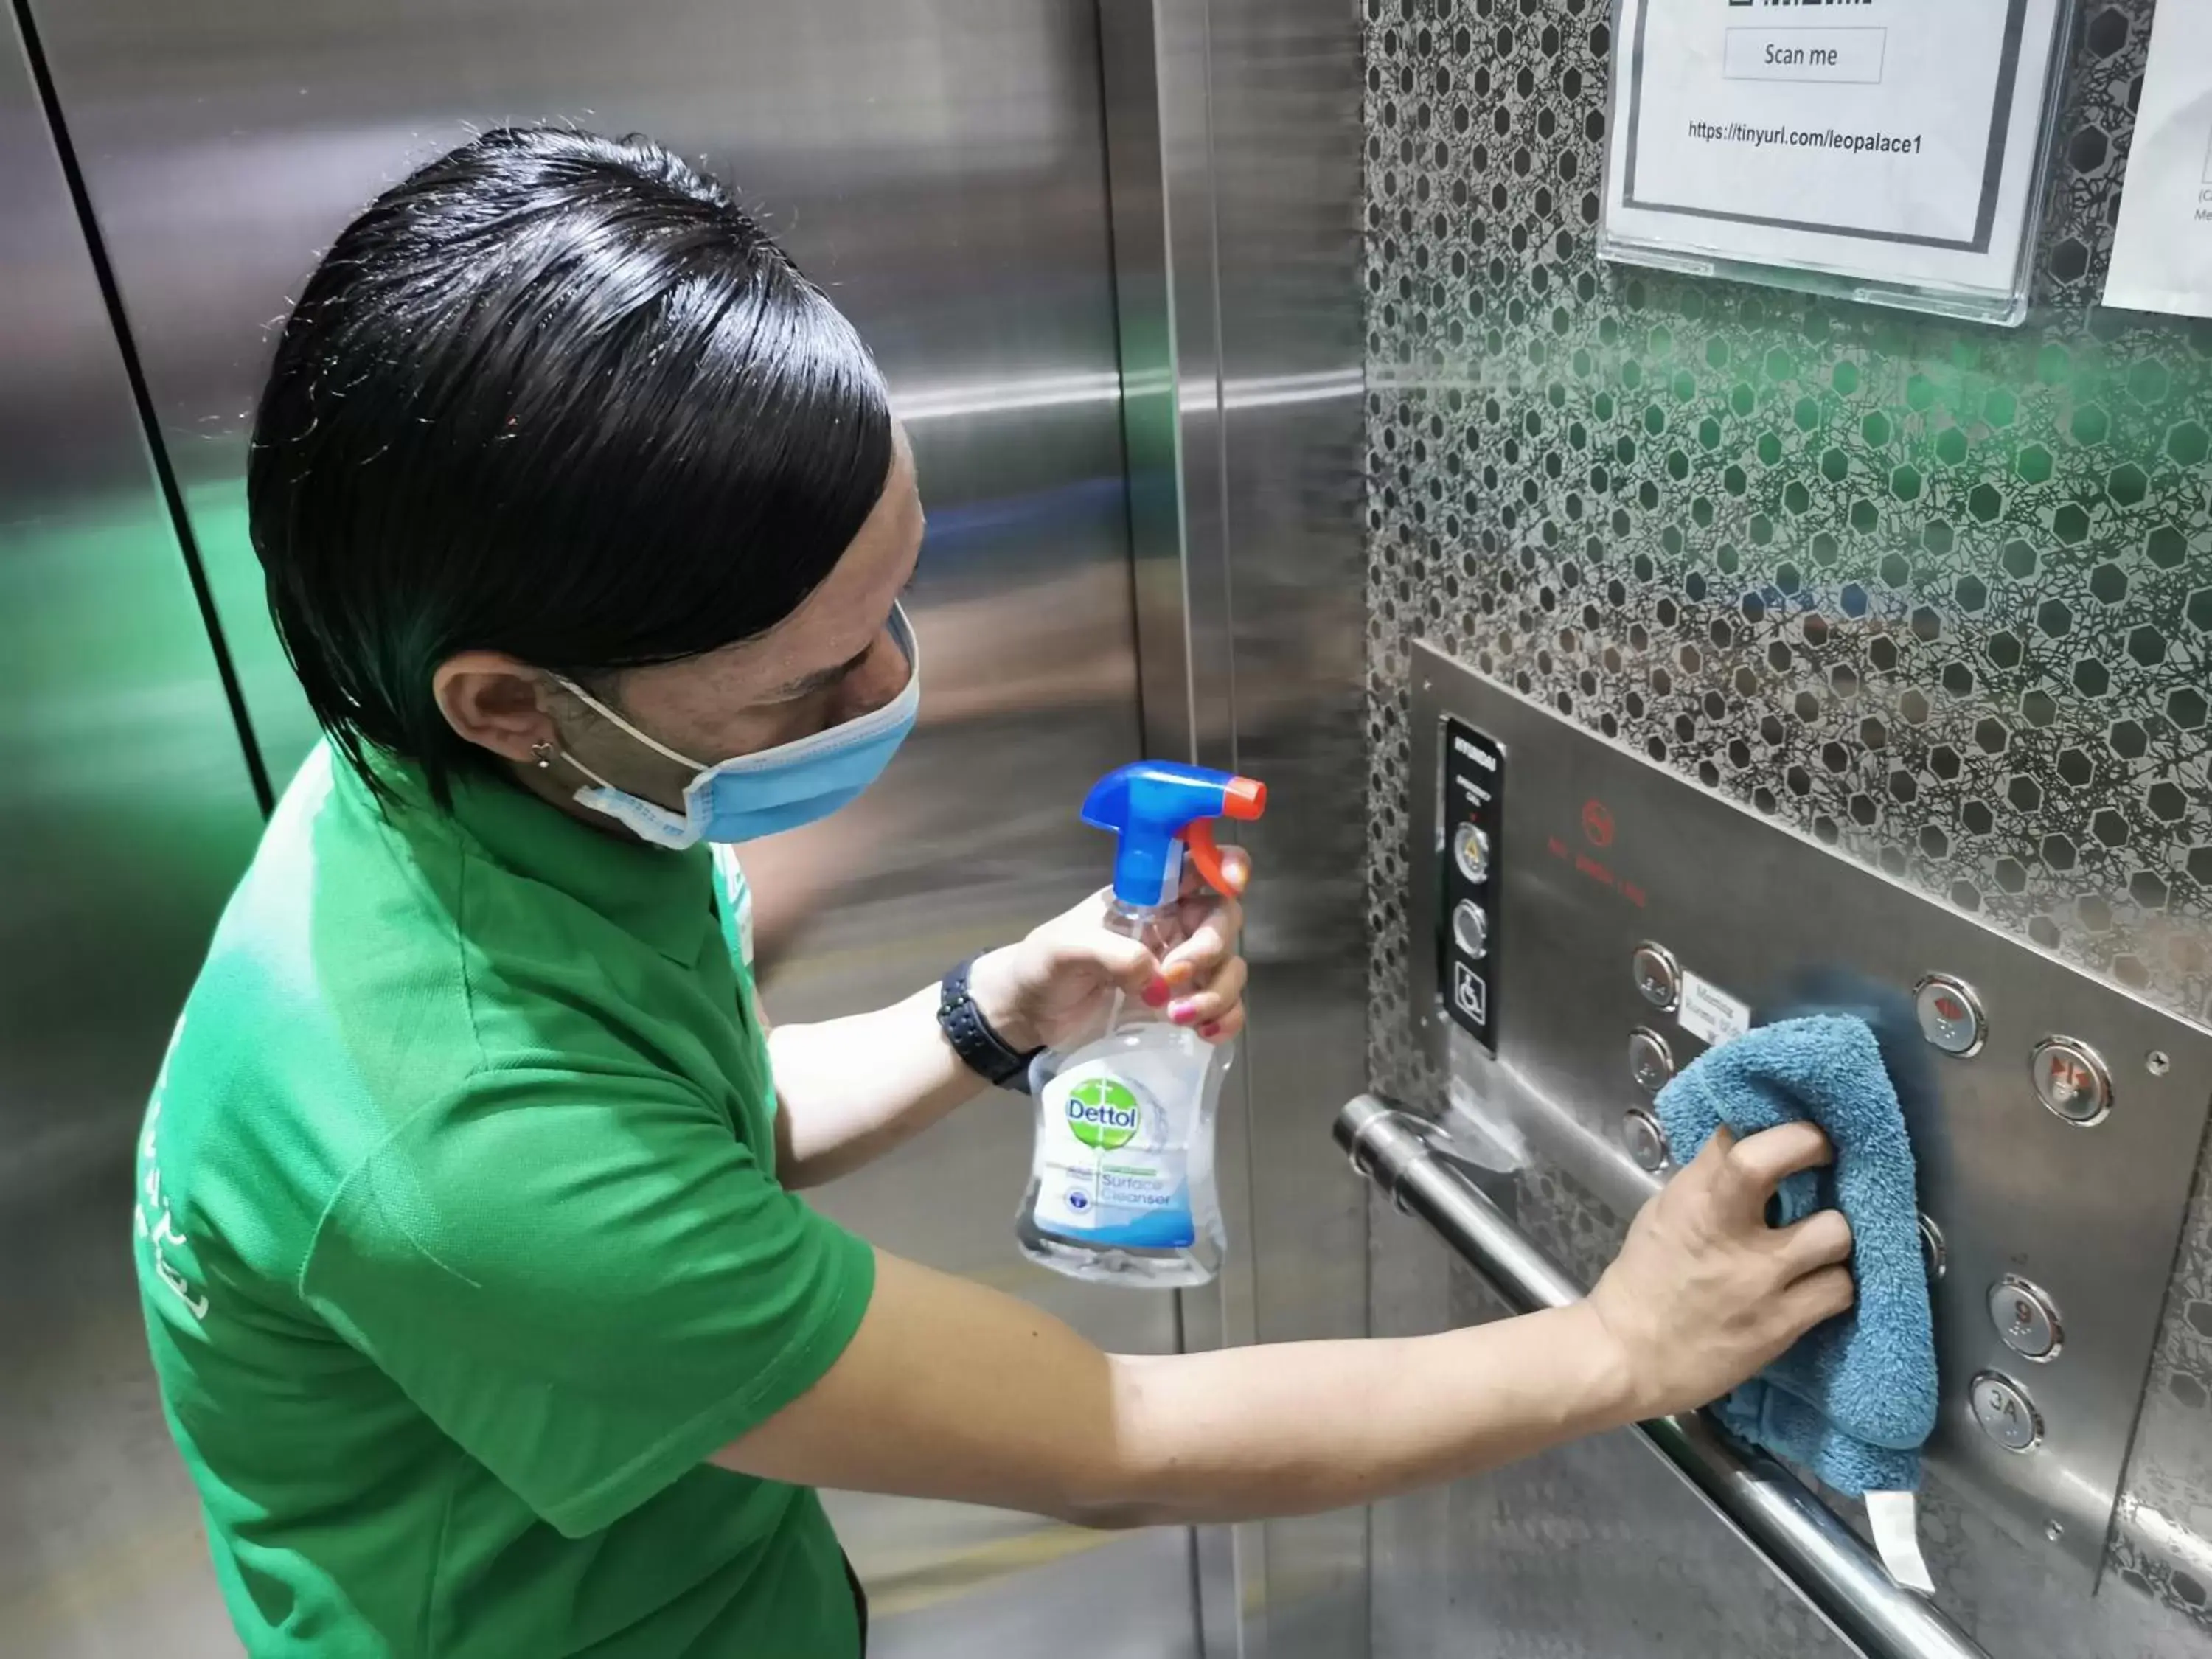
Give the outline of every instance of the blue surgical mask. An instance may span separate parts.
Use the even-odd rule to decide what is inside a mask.
[[[666,746],[565,678],[557,682],[599,714],[645,746],[693,770],[680,813],[617,788],[564,751],[562,757],[592,781],[574,796],[578,803],[616,819],[652,844],[678,851],[699,842],[736,843],[759,839],[817,821],[849,804],[878,778],[915,723],[921,686],[918,645],[902,608],[895,606],[890,626],[910,667],[906,686],[896,698],[875,711],[801,739],[707,766]]]

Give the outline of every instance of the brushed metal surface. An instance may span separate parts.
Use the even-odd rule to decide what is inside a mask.
[[[1360,88],[1357,10],[1351,0],[1207,0],[1223,418],[1222,456],[1237,765],[1273,786],[1273,809],[1249,839],[1268,884],[1251,909],[1255,1031],[1247,1054],[1256,1338],[1268,1343],[1365,1334],[1367,1202],[1343,1182],[1333,1151],[1312,1130],[1364,1083],[1363,749],[1362,312],[1359,292]],[[1266,1526],[1266,1652],[1269,1659],[1350,1659],[1367,1650],[1371,1627],[1368,1515],[1351,1510]]]
[[[1222,1135],[1243,1152],[1222,1194],[1234,1242],[1220,1284],[1182,1298],[1188,1345],[1356,1335],[1365,1330],[1365,1203],[1300,1127],[1320,1121],[1360,1083],[1362,1024],[1359,758],[1362,750],[1358,507],[1361,344],[1357,265],[1360,129],[1357,10],[1340,0],[1109,0],[1102,9],[1133,499],[1140,665],[1148,748],[1250,772],[1271,784],[1272,812],[1246,833],[1261,874],[1248,909],[1253,1027],[1224,1101]],[[1366,1516],[1351,1513],[1200,1533],[1198,1568],[1207,1652],[1340,1656],[1364,1651],[1369,1636]]]
[[[1989,1659],[1982,1649],[1933,1606],[1895,1583],[1876,1557],[1796,1477],[1773,1460],[1732,1442],[1700,1413],[1646,1421],[1635,1431],[1790,1588],[1869,1659]],[[1375,1183],[1396,1206],[1425,1222],[1445,1244],[1492,1285],[1516,1313],[1564,1307],[1581,1300],[1583,1290],[1551,1261],[1454,1158],[1448,1133],[1369,1094],[1348,1102],[1336,1118],[1333,1134],[1358,1173]]]
[[[1404,1099],[1441,1109],[1446,1090],[1411,1043],[1403,1004],[1407,654],[1414,638],[1440,640],[1582,720],[2192,1019],[2212,1007],[2212,720],[2203,716],[2204,635],[2190,606],[2212,580],[2201,434],[2212,428],[2212,357],[2204,324],[2100,307],[2157,0],[2104,0],[2082,9],[2028,324],[2015,336],[1717,282],[1603,270],[1585,212],[1602,164],[1613,44],[1601,7],[1570,0],[1488,7],[1369,0],[1368,216],[1374,1076]],[[1943,1596],[1993,1651],[2033,1659],[2199,1656],[2212,1640],[2212,1164],[2202,1163],[2101,1585],[2094,1598],[1937,1486],[1925,1534]],[[1602,1261],[1619,1224],[1560,1173],[1528,1182],[1532,1212],[1577,1264]],[[1459,1570],[1497,1584],[1510,1540],[1574,1522],[1525,1487],[1486,1525],[1457,1514]],[[1542,1573],[1530,1551],[1512,1588],[1535,1599]]]
[[[228,1628],[206,1618],[205,1568],[190,1486],[168,1447],[144,1361],[127,1234],[135,1129],[176,1012],[219,907],[258,832],[259,811],[175,531],[159,494],[121,356],[12,13],[0,18],[0,1653],[63,1659],[125,1651],[135,1632],[160,1631],[165,1650],[182,1656],[220,1652]]]
[[[1099,9],[1102,79],[1117,309],[1139,697],[1146,752],[1236,769],[1226,574],[1229,550],[1222,508],[1220,368],[1206,5],[1156,5],[1152,0],[1111,0]],[[1249,1059],[1225,1079],[1217,1131],[1219,1199],[1231,1247],[1216,1282],[1178,1295],[1183,1347],[1197,1352],[1256,1340]],[[1265,1529],[1249,1524],[1194,1528],[1191,1557],[1202,1646],[1210,1654],[1241,1653],[1265,1606]]]
[[[915,436],[926,497],[945,533],[954,509],[972,505],[1003,565],[999,596],[1028,586],[1022,628],[1004,628],[1020,684],[994,685],[988,660],[933,650],[933,696],[1011,708],[1083,647],[1088,664],[1065,696],[1127,704],[1130,653],[1124,546],[1115,324],[1107,240],[1095,11],[1072,0],[828,0],[716,7],[662,0],[613,8],[584,0],[397,0],[368,10],[333,1],[60,0],[33,4],[155,398],[275,774],[287,777],[313,734],[268,629],[241,514],[242,447],[275,320],[329,236],[377,191],[484,124],[540,118],[649,134],[730,179],[857,323],[881,361]]]
[[[1480,1111],[1498,1115],[1624,1216],[1651,1189],[1611,1133],[1633,1094],[1615,1048],[1651,1011],[1620,966],[1645,939],[1662,941],[1684,967],[1772,1017],[1797,1007],[1893,1000],[1910,1033],[1911,990],[1932,970],[1948,971],[1978,988],[1989,1025],[1987,1045],[1970,1060],[1934,1055],[1918,1076],[1900,1076],[1921,1171],[1921,1202],[1946,1238],[1950,1271],[1933,1293],[1945,1404],[1929,1464],[2001,1519],[2025,1547],[2074,1562],[2086,1585],[2100,1566],[2206,1124],[2212,1034],[1891,880],[1576,726],[1424,645],[1413,653],[1413,799],[1439,804],[1443,721],[1462,720],[1506,749],[1501,928],[1510,945],[1491,962],[1504,1010],[1495,1059],[1444,1035],[1433,950],[1409,952],[1409,1004],[1430,1031],[1432,1055],[1466,1083]],[[2014,1360],[1988,1317],[1989,1288],[2010,1274],[2029,1277],[2073,1310],[2068,1352],[2032,1383],[2045,1431],[2032,1456],[2015,1455],[1973,1427],[1969,1379]],[[2028,1060],[2040,1038],[2063,1030],[2132,1061],[2107,1119],[2086,1130],[2056,1120],[2036,1099]],[[1436,910],[1445,822],[1436,808],[1412,826],[1410,911]],[[1674,1024],[1667,1038],[1684,1063],[1704,1046]],[[2154,1051],[2177,1058],[2163,1076],[2144,1063]]]
[[[1109,848],[1075,812],[1086,787],[1139,750],[1097,14],[1089,0],[33,0],[249,700],[280,779],[312,736],[271,636],[244,536],[240,471],[269,333],[318,251],[361,204],[412,165],[499,121],[643,131],[731,179],[871,343],[913,436],[931,531],[912,609],[931,665],[921,726],[882,783],[848,812],[805,832],[748,847],[765,1001],[785,1022],[872,1006],[1076,902],[1105,879]],[[1146,1614],[1105,1618],[1048,1563],[1069,1540],[1032,1520],[978,1540],[971,1519],[945,1507],[840,1500],[838,1520],[863,1574],[900,1587],[878,1651],[913,1650],[958,1627],[958,1608],[927,1586],[963,1586],[994,1607],[991,1626],[1055,1630],[1060,1649],[1103,1656],[1190,1643],[1190,1576],[1181,1535],[1112,1557],[1123,1604]],[[1024,1268],[1010,1233],[1027,1165],[1026,1105],[981,1102],[887,1164],[820,1195],[821,1206],[890,1249],[1012,1289],[1114,1347],[1170,1350],[1177,1310],[1168,1295],[1099,1290]],[[100,1415],[70,1413],[56,1428],[71,1443],[114,1432]]]

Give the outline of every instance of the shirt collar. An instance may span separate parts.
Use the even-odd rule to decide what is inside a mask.
[[[396,798],[387,815],[404,835],[435,823],[468,840],[496,866],[521,878],[544,884],[592,908],[650,947],[683,965],[694,964],[714,927],[711,854],[704,844],[678,852],[647,845],[612,824],[605,831],[579,820],[504,777],[475,770],[454,775],[451,814],[441,812],[430,799],[419,768],[372,750],[371,767]]]

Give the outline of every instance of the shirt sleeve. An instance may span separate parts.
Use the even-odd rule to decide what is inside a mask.
[[[836,1361],[857,1328],[874,1285],[871,1249],[778,1186],[714,1106],[665,1080],[508,1071],[476,1078],[460,1097],[417,1114],[350,1174],[325,1212],[301,1277],[308,1303],[397,1382],[438,1426],[565,1535],[600,1530],[805,1392]]]

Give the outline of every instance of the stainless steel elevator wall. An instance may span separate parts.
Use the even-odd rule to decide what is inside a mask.
[[[259,811],[175,532],[158,490],[121,355],[12,15],[0,21],[0,1654],[31,1656],[122,1652],[127,1640],[167,1630],[174,1587],[204,1580],[186,1483],[150,1396],[131,1260],[133,1138],[146,1092],[227,884],[251,848]]]
[[[1264,777],[1273,791],[1268,817],[1246,830],[1260,875],[1249,911],[1252,1027],[1224,1100],[1224,1202],[1236,1245],[1219,1285],[1184,1297],[1190,1346],[1357,1336],[1366,1328],[1366,1199],[1325,1133],[1345,1091],[1362,1085],[1361,757],[1359,116],[1358,14],[1349,0],[1111,0],[1104,9],[1109,120],[1135,512],[1137,581],[1148,747]],[[1365,1651],[1369,1620],[1366,1514],[1352,1511],[1201,1534],[1198,1573],[1207,1653],[1346,1656]]]
[[[852,1010],[912,991],[967,952],[1011,936],[1101,884],[1109,848],[1074,817],[1087,783],[1137,753],[1139,730],[1097,11],[1088,0],[781,0],[763,4],[407,0],[368,8],[332,0],[30,0],[151,389],[161,441],[181,479],[258,732],[281,785],[313,734],[268,627],[242,520],[242,446],[272,326],[321,246],[376,191],[477,127],[538,118],[652,135],[732,179],[854,319],[879,355],[914,440],[932,526],[915,606],[928,669],[921,727],[878,789],[827,825],[748,849],[769,1012],[786,1022]],[[877,1594],[886,1652],[952,1639],[971,1612],[1012,1651],[1045,1631],[1062,1654],[1178,1653],[1193,1640],[1188,1547],[1179,1533],[1106,1542],[1019,1519],[841,1498],[838,1522]],[[1010,1234],[1031,1134],[1025,1103],[988,1100],[896,1158],[823,1195],[823,1206],[886,1247],[1018,1291],[1121,1349],[1166,1350],[1178,1335],[1170,1297],[1083,1288],[1018,1265]],[[119,1355],[141,1456],[166,1459],[129,1354]],[[88,1403],[51,1427],[75,1444],[122,1432],[108,1407]],[[128,1486],[82,1492],[88,1514],[137,1501]],[[191,1524],[170,1484],[165,1536]],[[112,1622],[70,1648],[106,1652]],[[132,1317],[118,1282],[104,1317]]]
[[[1251,838],[1271,886],[1254,905],[1255,1024],[1247,1069],[1253,1338],[1272,1343],[1365,1334],[1366,1194],[1346,1193],[1341,1158],[1314,1133],[1336,1109],[1331,1097],[1361,1073],[1361,674],[1360,309],[1358,295],[1358,76],[1356,19],[1348,0],[1214,0],[1208,5],[1212,144],[1220,319],[1222,486],[1237,765],[1271,781],[1280,805]],[[1340,1659],[1367,1650],[1370,1590],[1367,1516],[1357,1511],[1267,1524],[1264,1637],[1268,1659]]]
[[[2212,815],[2204,678],[2212,561],[2212,330],[2098,306],[2154,8],[2151,0],[2084,5],[2028,326],[2010,333],[1739,285],[1600,266],[1592,248],[1612,50],[1607,9],[1583,0],[1366,0],[1373,1066],[1383,1089],[1441,1107],[1445,1085],[1414,1053],[1402,987],[1409,915],[1407,653],[1423,638],[1715,789],[2200,1022],[2212,987]],[[1835,1653],[1834,1640],[1626,1441],[1586,1444],[1485,1481],[1384,1508],[1376,1521],[1380,1650],[1532,1656],[1665,1650],[1723,1656]],[[2035,1659],[2212,1652],[2212,1224],[2201,1174],[2098,1593],[2045,1568],[1971,1506],[1931,1489],[1923,1531],[1943,1601],[1992,1653]],[[1495,1306],[1419,1231],[1393,1218],[1376,1228],[1376,1321],[1398,1331],[1489,1316]],[[1601,1267],[1623,1221],[1572,1178],[1547,1168],[1523,1183],[1522,1222],[1577,1274]]]

